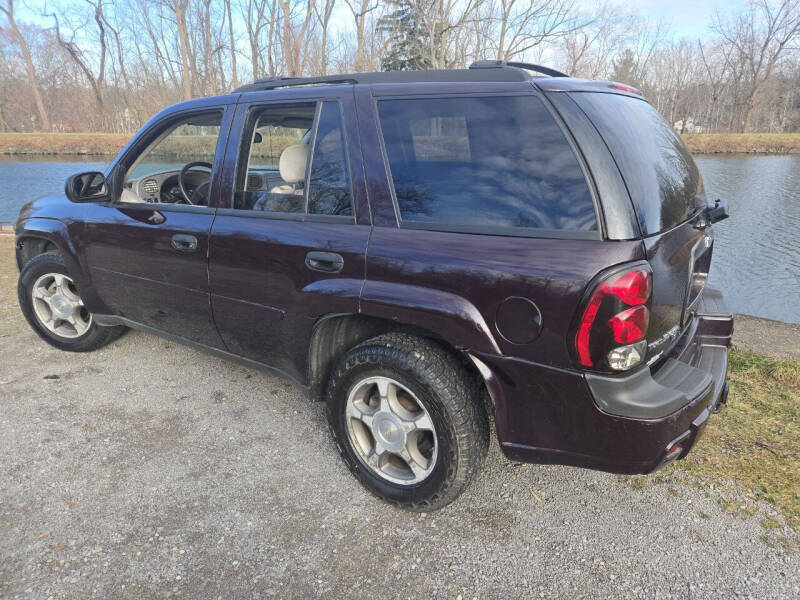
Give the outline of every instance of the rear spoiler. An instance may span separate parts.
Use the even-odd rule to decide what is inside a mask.
[[[552,77],[550,78],[537,78],[533,80],[534,84],[540,89],[545,92],[585,92],[608,93],[618,94],[640,99],[644,99],[643,92],[634,87],[622,83],[611,81],[600,81],[567,77]]]

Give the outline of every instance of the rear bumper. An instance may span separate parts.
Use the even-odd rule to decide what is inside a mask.
[[[708,287],[688,327],[670,354],[653,367],[646,367],[633,375],[620,378],[598,378],[580,372],[553,368],[507,357],[476,356],[495,403],[497,434],[504,452],[511,459],[528,462],[564,464],[628,474],[652,472],[672,460],[683,458],[693,447],[712,413],[724,404],[727,398],[728,349],[733,329],[733,319],[718,291]]]

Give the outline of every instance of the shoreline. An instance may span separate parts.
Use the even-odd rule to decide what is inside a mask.
[[[115,156],[135,133],[112,134],[108,133],[0,133],[0,157],[97,156]],[[691,153],[698,156],[707,155],[739,154],[750,155],[784,155],[800,154],[800,133],[694,133],[681,136]]]

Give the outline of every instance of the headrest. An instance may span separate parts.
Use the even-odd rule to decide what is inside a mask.
[[[308,145],[301,144],[297,144],[286,147],[281,154],[279,161],[279,170],[281,178],[287,183],[296,183],[304,181],[308,151]]]

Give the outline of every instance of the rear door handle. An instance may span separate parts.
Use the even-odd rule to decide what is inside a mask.
[[[197,250],[198,244],[198,240],[194,235],[184,234],[174,234],[171,239],[171,244],[174,249],[181,252],[193,252]]]
[[[311,251],[306,256],[305,263],[307,267],[312,270],[328,273],[338,273],[342,271],[344,263],[343,257],[337,253],[316,251]]]

